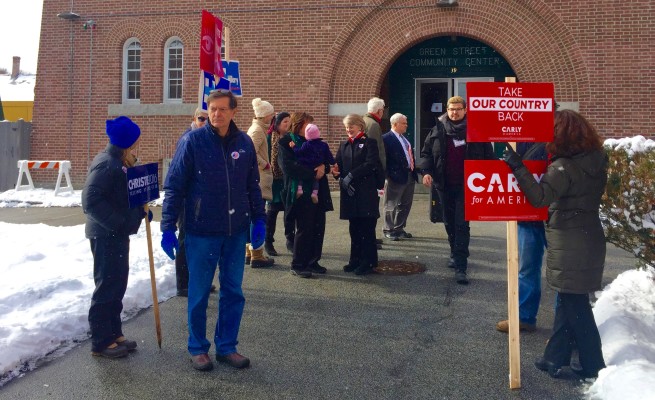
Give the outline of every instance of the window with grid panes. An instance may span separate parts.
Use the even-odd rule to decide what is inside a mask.
[[[140,99],[141,77],[141,43],[136,39],[132,38],[127,41],[124,47],[124,92],[123,99],[129,102],[134,101],[138,102]]]
[[[165,68],[164,99],[167,101],[182,101],[183,73],[183,43],[179,38],[173,37],[167,41],[165,49]]]

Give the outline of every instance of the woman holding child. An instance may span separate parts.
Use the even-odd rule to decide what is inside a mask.
[[[313,273],[324,274],[327,270],[317,262],[321,259],[326,220],[325,212],[334,210],[326,175],[330,170],[330,165],[326,163],[313,168],[301,164],[293,149],[295,147],[300,149],[305,142],[305,128],[314,120],[309,114],[302,112],[296,112],[291,115],[291,133],[281,138],[278,143],[278,161],[284,175],[284,187],[282,193],[283,200],[288,214],[295,222],[296,226],[291,267],[293,274],[303,278],[310,278]],[[313,202],[311,197],[314,180],[318,181],[317,201]],[[299,184],[308,190],[298,191]]]

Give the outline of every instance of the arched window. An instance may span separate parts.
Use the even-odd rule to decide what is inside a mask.
[[[128,103],[140,103],[141,74],[141,44],[137,38],[130,38],[125,43],[123,50],[123,102]]]
[[[179,37],[172,37],[167,40],[165,47],[164,74],[164,102],[182,102],[183,74],[183,44]]]

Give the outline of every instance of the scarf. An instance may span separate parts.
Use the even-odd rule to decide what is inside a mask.
[[[362,131],[361,131],[353,138],[349,137],[348,139],[351,144],[355,142],[354,141],[359,139],[364,136],[364,132]]]
[[[454,123],[447,117],[443,119],[443,123],[447,136],[454,136],[455,139],[460,140],[466,140],[467,122],[466,117],[458,123]]]
[[[375,120],[379,125],[381,122],[381,118],[378,118],[377,115],[371,114],[373,113],[368,113],[367,115]]]

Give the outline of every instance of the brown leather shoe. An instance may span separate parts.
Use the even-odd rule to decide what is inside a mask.
[[[209,371],[213,369],[213,364],[207,353],[203,354],[195,355],[191,357],[191,361],[194,369],[201,371]]]
[[[519,330],[522,331],[529,332],[533,332],[537,330],[537,329],[536,325],[528,324],[530,323],[519,322]],[[504,320],[502,321],[501,321],[496,324],[496,328],[498,331],[508,333],[509,329],[509,325],[508,320]]]
[[[226,355],[222,356],[217,354],[216,358],[218,362],[225,363],[235,368],[239,369],[246,368],[250,366],[250,361],[248,357],[243,356],[236,352]]]

